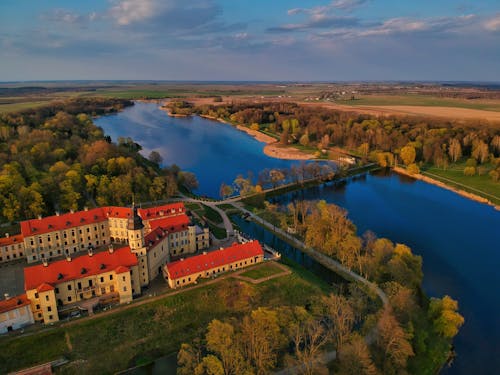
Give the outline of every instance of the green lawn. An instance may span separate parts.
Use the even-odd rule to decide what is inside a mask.
[[[479,101],[463,99],[442,98],[423,95],[409,95],[367,95],[358,97],[354,100],[337,100],[336,103],[355,106],[361,105],[380,106],[392,106],[396,105],[413,106],[428,106],[453,107],[473,109],[495,111],[500,111],[500,101],[496,100],[488,100],[484,99]]]
[[[269,262],[260,265],[240,274],[242,276],[250,278],[256,280],[267,277],[275,275],[283,272],[284,271],[275,264],[271,262]]]
[[[298,273],[294,273],[258,285],[254,285],[230,278],[217,283],[171,296],[167,296],[161,300],[102,317],[77,323],[67,327],[55,327],[29,336],[16,338],[6,337],[0,338],[0,367],[3,373],[45,362],[64,356],[72,362],[61,369],[61,373],[114,373],[132,366],[152,360],[178,350],[182,342],[187,342],[202,335],[211,319],[240,318],[246,313],[260,306],[298,305],[303,306],[315,301],[317,296],[332,291],[330,287],[303,269]]]
[[[451,186],[459,188],[484,197],[496,204],[500,204],[500,182],[494,182],[488,174],[492,167],[491,165],[485,165],[485,171],[483,175],[467,176],[464,175],[463,171],[465,167],[465,163],[461,163],[459,164],[453,164],[446,170],[435,167],[426,167],[422,168],[422,173],[427,176],[441,181]]]

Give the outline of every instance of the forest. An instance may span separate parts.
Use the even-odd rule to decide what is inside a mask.
[[[109,205],[130,205],[134,194],[136,202],[158,200],[176,194],[180,183],[185,182],[191,187],[196,187],[196,178],[188,173],[184,173],[176,166],[161,168],[161,156],[155,151],[147,159],[139,153],[142,147],[129,138],[118,138],[115,143],[92,121],[93,117],[115,112],[134,104],[130,100],[94,98],[71,100],[33,109],[0,115],[0,221],[14,222],[60,211],[80,210],[86,207]]]
[[[488,174],[494,182],[500,182],[500,136],[498,126],[484,121],[464,121],[408,116],[389,116],[379,117],[351,112],[337,111],[316,106],[305,106],[287,102],[247,103],[234,102],[229,104],[213,105],[202,105],[192,108],[181,103],[176,106],[182,108],[184,113],[189,112],[221,119],[237,124],[242,124],[271,135],[277,135],[283,145],[292,145],[327,150],[331,147],[341,148],[364,159],[378,163],[384,167],[400,164],[406,165],[410,172],[417,173],[423,165],[434,165],[444,169],[452,163],[465,162],[464,175]]]
[[[266,202],[267,219],[286,230],[292,227],[298,238],[305,238],[306,244],[338,260],[344,265],[379,285],[388,297],[388,304],[384,305],[366,290],[355,283],[339,284],[335,293],[311,296],[309,303],[304,306],[285,305],[271,308],[260,308],[247,312],[242,319],[213,320],[207,326],[205,336],[183,344],[178,354],[179,374],[265,374],[284,367],[297,367],[302,374],[327,374],[331,371],[336,374],[435,374],[449,358],[452,340],[465,320],[458,312],[458,303],[448,296],[430,299],[421,291],[422,273],[422,259],[403,244],[395,244],[384,238],[376,238],[371,231],[357,237],[355,225],[347,218],[347,212],[339,207],[325,202],[297,201],[285,207]],[[338,354],[331,364],[318,360],[322,353],[334,351]]]

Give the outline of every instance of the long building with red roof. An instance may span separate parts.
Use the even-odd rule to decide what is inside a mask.
[[[164,276],[171,288],[181,287],[196,282],[198,278],[205,278],[217,275],[221,273],[246,267],[263,261],[264,257],[264,252],[258,240],[240,244],[235,244],[229,247],[221,249],[169,263],[164,268]]]
[[[120,303],[131,301],[134,294],[140,294],[140,287],[138,259],[128,246],[115,250],[111,249],[94,254],[91,252],[87,255],[67,259],[28,267],[24,268],[24,274],[26,295],[31,302],[31,308],[35,320],[47,323],[59,321],[58,309],[67,305],[81,302],[88,299],[113,295],[119,298]]]
[[[21,222],[21,235],[8,239],[0,238],[0,262],[26,256],[28,263],[47,260],[56,257],[72,255],[112,243],[120,243],[127,244],[129,240],[127,226],[127,221],[132,217],[132,209],[123,207],[108,206],[81,211],[55,215],[48,217],[28,220]],[[191,225],[183,203],[174,203],[165,205],[137,210],[145,225],[144,231],[146,235],[159,227],[170,234],[168,243],[170,255],[175,255],[194,252],[199,249],[207,247],[209,238],[208,229],[202,230]],[[1,241],[8,242],[4,251]],[[17,245],[11,242],[18,240]],[[17,252],[12,252],[14,247]]]

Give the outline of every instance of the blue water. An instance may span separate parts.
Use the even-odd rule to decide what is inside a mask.
[[[300,162],[276,159],[263,154],[264,143],[258,141],[230,125],[209,120],[195,116],[186,118],[172,118],[158,108],[158,104],[138,102],[134,105],[117,114],[101,117],[95,120],[96,125],[101,126],[115,142],[119,136],[130,137],[143,147],[142,153],[147,157],[153,149],[159,152],[163,158],[163,165],[177,164],[183,170],[195,173],[199,182],[198,194],[218,198],[220,189],[221,183],[232,184],[235,178],[240,174],[247,176],[249,171],[253,174],[255,184],[259,172],[266,168],[287,168]]]
[[[288,195],[281,199],[323,199],[346,208],[352,221],[356,224],[360,233],[370,230],[383,237],[409,245],[415,253],[423,256],[424,289],[431,296],[449,295],[459,301],[460,311],[465,316],[465,323],[455,341],[457,357],[452,368],[442,371],[447,374],[495,374],[500,367],[500,300],[498,290],[500,283],[500,213],[489,206],[471,201],[449,191],[421,182],[391,174],[368,175],[354,178],[343,184],[329,184]],[[238,173],[246,174],[250,169],[256,176],[261,169],[288,167],[292,162],[273,159],[262,154],[263,144],[230,126],[194,117],[186,119],[170,118],[154,104],[141,103],[118,114],[100,118],[96,121],[115,141],[118,136],[130,136],[144,147],[144,154],[148,155],[151,150],[158,150],[164,158],[164,164],[176,163],[182,168],[196,173],[200,182],[199,193],[217,197],[221,182],[231,183]]]
[[[352,179],[344,184],[328,184],[279,197],[285,203],[291,199],[322,200],[347,208],[350,218],[356,225],[360,234],[367,230],[375,232],[378,236],[409,245],[415,253],[423,256],[424,289],[429,296],[442,296],[446,294],[458,300],[460,311],[465,318],[465,322],[454,342],[457,356],[452,367],[442,372],[448,374],[497,374],[500,367],[500,300],[498,290],[500,283],[500,213],[489,206],[466,199],[456,194],[429,184],[390,173],[378,173]]]

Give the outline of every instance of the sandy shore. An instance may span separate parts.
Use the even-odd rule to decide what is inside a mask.
[[[414,178],[439,187],[451,191],[460,195],[464,197],[475,201],[493,206],[496,210],[500,211],[500,206],[495,204],[486,198],[469,192],[461,189],[455,188],[440,181],[421,174],[413,174],[408,173],[406,169],[399,167],[394,167],[393,170],[397,173]]]
[[[245,127],[241,125],[237,125],[237,129],[245,132],[261,142],[266,143],[263,152],[268,156],[280,159],[291,160],[307,160],[314,159],[313,155],[305,153],[297,149],[290,146],[286,146],[280,145],[278,141],[274,138],[268,135],[262,133],[258,131]]]

